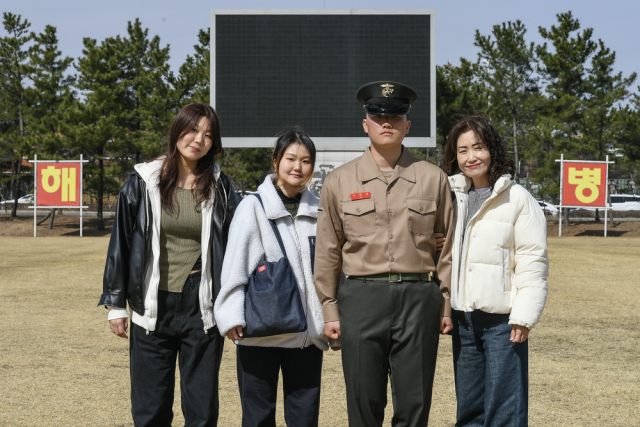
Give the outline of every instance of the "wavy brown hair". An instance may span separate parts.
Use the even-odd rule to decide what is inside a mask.
[[[211,133],[212,145],[208,153],[197,161],[195,187],[192,192],[196,198],[196,202],[198,206],[204,201],[210,201],[216,188],[215,169],[215,162],[222,150],[219,118],[211,106],[199,103],[194,103],[186,106],[178,113],[172,123],[169,135],[169,148],[157,158],[165,158],[159,178],[159,187],[162,207],[167,213],[179,215],[180,208],[177,202],[175,193],[178,177],[178,164],[180,156],[176,143],[197,124],[202,117],[208,118]]]
[[[515,176],[515,167],[513,159],[509,156],[507,143],[499,134],[498,130],[494,127],[490,119],[486,114],[479,112],[461,121],[454,126],[447,137],[445,148],[445,152],[442,169],[449,175],[455,174],[461,171],[457,161],[457,143],[460,136],[469,131],[473,131],[475,135],[479,138],[484,146],[489,150],[491,161],[488,176],[489,182],[492,188],[500,177],[507,174],[513,179]]]

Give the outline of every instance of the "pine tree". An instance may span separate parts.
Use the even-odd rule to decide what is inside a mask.
[[[460,58],[461,66],[455,66],[451,64],[436,67],[436,123],[438,154],[442,154],[447,136],[455,124],[476,112],[486,110],[488,96],[486,88],[478,82],[478,74],[477,65],[463,58]],[[441,155],[436,155],[437,159],[430,159],[439,165]]]
[[[60,123],[62,119],[62,112],[61,107],[64,101],[74,97],[74,92],[71,87],[73,80],[73,76],[64,76],[73,61],[71,57],[63,57],[58,47],[57,29],[47,24],[43,33],[38,34],[32,33],[32,38],[35,42],[29,53],[31,66],[34,72],[32,77],[33,89],[33,104],[29,110],[30,145],[37,147],[49,158],[69,157],[70,151],[65,147],[64,140],[60,132]]]
[[[85,38],[83,41],[84,49],[76,67],[78,71],[76,87],[83,92],[84,99],[68,101],[65,105],[64,120],[62,130],[65,137],[69,139],[73,148],[86,155],[90,161],[86,168],[87,176],[85,182],[85,187],[96,194],[98,229],[104,230],[103,213],[103,200],[105,191],[115,189],[120,185],[113,179],[105,175],[105,167],[112,164],[126,146],[127,123],[131,121],[133,114],[128,108],[127,89],[128,82],[123,78],[122,59],[121,41],[116,38],[107,38],[99,45],[95,39]]]
[[[169,46],[161,47],[159,35],[149,39],[148,35],[149,29],[143,29],[141,22],[137,19],[133,22],[128,22],[127,35],[124,39],[117,39],[121,44],[123,78],[126,82],[127,88],[126,92],[127,108],[133,112],[131,119],[127,124],[128,131],[127,138],[129,142],[127,149],[131,151],[135,158],[135,163],[139,163],[144,158],[154,157],[164,151],[166,142],[164,138],[168,133],[175,109],[171,99],[170,90],[167,80],[169,73]]]
[[[178,76],[171,75],[169,81],[172,86],[173,100],[179,108],[189,103],[210,103],[210,29],[205,30],[200,30],[198,34],[198,44],[194,45],[195,53],[193,56],[189,55],[179,70]]]
[[[557,15],[558,26],[552,26],[549,30],[539,27],[540,36],[552,43],[553,51],[549,49],[547,42],[535,49],[542,63],[540,71],[546,82],[546,91],[550,95],[545,110],[546,118],[553,118],[556,144],[556,148],[559,152],[563,152],[568,156],[579,156],[583,150],[582,138],[584,127],[583,119],[585,108],[584,97],[586,89],[585,83],[587,62],[590,56],[595,52],[597,45],[592,39],[593,29],[588,28],[579,33],[581,23],[569,12]]]
[[[523,23],[518,20],[514,22],[508,22],[493,26],[492,35],[483,36],[476,30],[474,45],[480,49],[478,56],[478,68],[480,81],[486,85],[488,89],[490,105],[488,112],[495,126],[500,130],[502,135],[511,135],[511,145],[514,151],[514,157],[518,176],[520,169],[520,160],[518,143],[526,133],[526,128],[531,125],[533,118],[531,114],[531,98],[538,92],[534,43],[527,43],[525,39],[526,29]]]
[[[638,75],[634,72],[627,78],[622,78],[622,72],[614,73],[613,68],[617,54],[606,47],[603,41],[599,39],[597,51],[590,61],[592,65],[585,82],[585,129],[584,140],[591,157],[596,160],[603,161],[609,144],[613,143],[613,121],[612,108],[629,97],[628,88],[632,85]]]
[[[530,135],[528,157],[535,165],[531,178],[545,186],[559,190],[559,163],[554,161],[564,152],[566,159],[578,158],[584,151],[583,137],[584,133],[585,91],[586,65],[589,58],[596,49],[596,44],[592,39],[593,29],[589,28],[580,31],[580,24],[570,11],[556,15],[559,23],[548,29],[539,27],[540,34],[547,42],[535,49],[541,64],[539,71],[546,85],[547,99],[540,99],[539,111]],[[568,220],[566,211],[564,220]]]
[[[2,120],[8,124],[16,124],[7,126],[2,135],[3,151],[11,156],[13,177],[12,184],[12,195],[15,201],[12,210],[11,216],[16,217],[20,189],[18,179],[22,170],[22,159],[24,155],[29,154],[30,148],[25,140],[26,131],[25,116],[29,106],[30,91],[26,84],[34,71],[29,63],[28,43],[33,39],[28,30],[31,24],[20,16],[5,12],[3,16],[3,26],[8,35],[0,39],[0,99],[2,99]]]
[[[260,184],[264,181],[265,176],[271,172],[271,150],[268,148],[238,148],[236,149],[224,149],[223,153],[218,161],[221,166],[221,170],[231,178],[235,189],[240,192],[248,191],[255,191]]]
[[[623,107],[614,108],[612,112],[614,134],[613,138],[617,146],[621,147],[624,151],[623,166],[631,173],[631,179],[637,182],[640,178],[637,173],[640,168],[640,95],[633,94],[629,103]],[[640,92],[640,86],[636,89]]]

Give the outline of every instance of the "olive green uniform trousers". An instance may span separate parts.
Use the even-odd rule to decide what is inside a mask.
[[[441,290],[435,282],[415,281],[406,281],[395,283],[348,278],[339,288],[337,297],[340,317],[342,358],[346,389],[349,427],[373,427],[382,425],[387,401],[387,380],[390,376],[394,411],[392,426],[403,427],[427,426],[428,422],[439,338],[440,316],[443,299]]]

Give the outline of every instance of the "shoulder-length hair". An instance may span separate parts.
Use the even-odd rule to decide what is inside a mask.
[[[449,175],[453,175],[461,171],[457,161],[457,143],[460,136],[469,131],[473,131],[475,135],[479,138],[482,144],[489,150],[491,161],[488,174],[488,179],[491,187],[493,187],[499,178],[504,175],[510,175],[512,179],[515,177],[515,167],[513,159],[509,156],[507,143],[499,134],[498,130],[494,127],[490,119],[486,114],[479,112],[461,121],[455,125],[449,133],[445,147],[445,152],[442,169]]]
[[[191,191],[196,197],[196,202],[198,206],[204,201],[210,201],[214,193],[216,184],[215,173],[215,163],[217,158],[222,151],[219,117],[211,106],[199,103],[194,103],[186,106],[178,113],[172,123],[169,134],[169,145],[167,150],[157,158],[165,158],[159,178],[159,187],[162,208],[169,214],[179,214],[180,208],[177,202],[175,193],[178,177],[178,164],[180,156],[176,143],[197,124],[203,116],[208,119],[211,135],[212,145],[207,154],[198,160],[196,169],[195,188]]]
[[[278,176],[278,167],[288,147],[294,144],[299,144],[305,147],[308,151],[310,155],[312,168],[310,173],[305,182],[299,190],[303,191],[306,185],[310,182],[313,177],[313,172],[315,168],[316,154],[316,149],[314,143],[306,132],[300,126],[292,126],[282,129],[276,136],[276,141],[272,155],[272,168],[275,175],[275,181],[277,184]]]

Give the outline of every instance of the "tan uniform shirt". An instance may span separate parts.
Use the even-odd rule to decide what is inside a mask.
[[[390,177],[386,178],[375,162],[369,149],[360,157],[336,169],[328,175],[323,184],[319,206],[315,263],[315,287],[322,304],[325,322],[339,320],[337,289],[342,270],[348,276],[361,276],[385,273],[419,273],[436,272],[445,299],[442,311],[442,316],[450,316],[451,310],[449,296],[451,269],[451,235],[453,214],[449,183],[446,175],[439,167],[413,157],[403,145],[403,151]],[[447,237],[442,253],[437,254],[434,232],[442,233]],[[370,198],[352,200],[351,194],[370,192]]]

